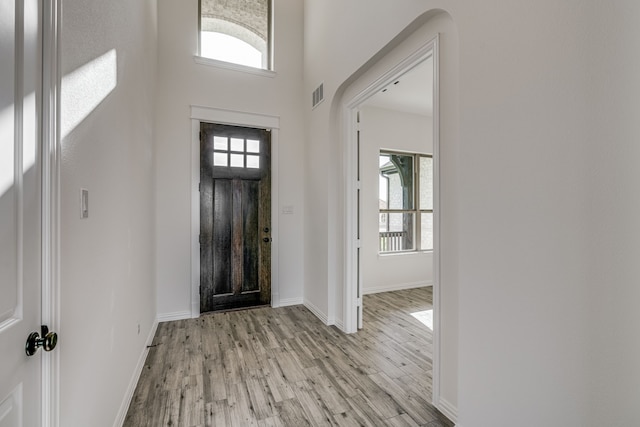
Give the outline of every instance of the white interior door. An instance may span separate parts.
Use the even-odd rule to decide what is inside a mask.
[[[41,199],[37,101],[40,78],[38,0],[0,0],[0,427],[35,426],[41,424],[41,351],[29,358],[25,352],[26,338],[32,331],[40,331],[41,305]]]

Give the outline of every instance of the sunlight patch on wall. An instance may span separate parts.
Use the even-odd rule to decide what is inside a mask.
[[[62,121],[61,126],[62,138],[64,138],[80,124],[117,86],[117,50],[113,49],[71,72],[62,78],[61,115]]]
[[[432,309],[430,310],[426,310],[418,312],[411,313],[411,315],[426,326],[431,330],[433,331],[433,311]]]
[[[13,103],[0,111],[0,197],[14,184],[15,174],[15,143],[15,108]],[[22,146],[22,169],[25,173],[34,165],[36,157],[36,118],[35,93],[33,92],[24,98],[23,105],[24,114],[22,127],[23,131],[22,137],[23,141]]]
[[[35,92],[32,92],[28,95],[24,97],[23,104],[23,109],[25,113],[23,116],[23,150],[22,154],[23,166],[23,170],[25,173],[35,164],[37,143],[36,138],[36,131],[38,127],[37,121]]]
[[[12,104],[0,110],[0,196],[2,196],[14,183],[14,133],[14,105]]]

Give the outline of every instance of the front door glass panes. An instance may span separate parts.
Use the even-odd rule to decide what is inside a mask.
[[[246,166],[248,168],[253,168],[258,169],[260,166],[260,157],[256,155],[247,155],[246,158],[247,163]]]
[[[246,147],[246,151],[249,153],[259,153],[260,149],[259,151],[260,142],[261,141],[257,140],[248,139],[246,142],[247,146]]]
[[[213,155],[213,165],[215,166],[219,166],[224,167],[228,166],[228,154],[226,153],[218,152],[214,152]]]
[[[260,140],[239,138],[222,136],[214,136],[214,141],[213,146],[214,150],[213,155],[213,165],[217,167],[226,167],[239,168],[260,169]]]

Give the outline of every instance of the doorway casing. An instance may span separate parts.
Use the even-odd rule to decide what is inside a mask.
[[[360,243],[358,232],[361,210],[359,204],[360,183],[358,179],[358,112],[361,105],[372,96],[429,57],[433,57],[433,181],[434,213],[433,217],[434,239],[433,262],[433,365],[432,402],[439,402],[440,385],[440,178],[439,121],[439,62],[438,57],[439,35],[433,38],[401,61],[352,98],[346,100],[342,108],[342,117],[344,125],[344,140],[343,151],[345,170],[345,185],[344,189],[345,199],[345,241],[344,314],[344,331],[348,333],[358,332],[359,312],[362,306],[362,292],[361,275],[359,271],[359,253]]]
[[[278,209],[279,205],[278,186],[278,144],[280,121],[279,117],[268,115],[192,105],[191,110],[191,249],[191,317],[196,318],[200,316],[200,246],[199,242],[200,226],[200,194],[199,190],[200,174],[200,123],[203,122],[271,130],[271,234],[272,238],[271,247],[271,306],[276,307],[280,306],[278,271],[279,260],[278,251]]]
[[[61,168],[60,99],[61,78],[60,57],[61,0],[39,2],[42,9],[41,60],[42,95],[40,124],[41,176],[42,201],[41,270],[42,277],[41,308],[41,323],[48,326],[52,330],[60,332],[60,281],[59,277],[60,267],[60,172]],[[60,367],[60,351],[41,352],[42,374],[42,387],[41,396],[42,406],[41,419],[43,427],[58,427],[60,423],[59,415]]]

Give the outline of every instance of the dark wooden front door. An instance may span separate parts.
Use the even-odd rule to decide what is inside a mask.
[[[270,134],[267,130],[202,123],[200,135],[200,225],[200,311],[204,312],[270,304],[271,299],[270,267],[271,255],[271,230]]]

